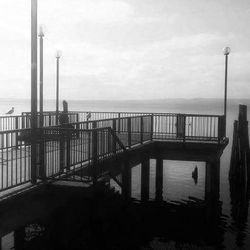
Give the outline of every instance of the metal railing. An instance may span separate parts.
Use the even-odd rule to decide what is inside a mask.
[[[42,172],[43,176],[40,174],[39,176],[41,179],[46,178],[68,178],[72,176],[74,179],[85,178],[88,176],[95,178],[103,174],[103,169],[96,167],[97,163],[113,157],[121,152],[127,151],[126,150],[122,143],[110,127],[105,127],[101,128],[97,128],[85,130],[66,129],[56,128],[44,130],[45,134],[44,141],[42,142],[45,148],[45,156],[44,166],[39,166],[44,168]],[[92,166],[86,174],[84,171],[87,166]]]
[[[99,127],[108,126],[112,127],[112,119],[117,119],[117,124],[116,129],[119,133],[122,128],[126,128],[127,124],[124,123],[124,118],[129,117],[133,117],[152,116],[153,134],[156,139],[179,139],[183,138],[185,140],[207,140],[216,141],[225,135],[223,131],[225,125],[224,116],[214,115],[187,114],[169,113],[155,113],[123,112],[79,112],[75,111],[73,112],[68,112],[69,123],[77,123],[86,122],[84,129],[88,129],[92,128],[92,121],[97,121]],[[4,116],[0,117],[0,131],[12,130],[30,128],[30,112],[24,112],[19,116]],[[43,112],[43,121],[44,127],[56,126],[58,122],[56,120],[56,112]],[[138,121],[135,126],[140,126]],[[38,114],[38,125],[39,123],[39,112]]]
[[[31,133],[31,129],[17,129],[0,131],[0,192],[29,182],[35,183],[38,179],[42,179],[65,176],[69,171],[74,172],[84,170],[83,165],[95,165],[96,162],[104,160],[132,147],[153,140],[176,140],[181,142],[192,141],[197,141],[219,143],[225,138],[225,121],[224,116],[208,115],[172,114],[136,114],[126,117],[124,113],[123,117],[84,121],[65,124],[37,129],[35,138]],[[31,150],[30,145],[32,140],[35,140],[38,148],[37,162],[37,166],[31,168]],[[102,170],[97,170],[96,175],[100,174]]]
[[[29,131],[25,129],[26,130],[16,130],[6,131],[0,132],[0,190],[3,191],[26,183],[31,181],[31,176],[30,172],[31,168],[30,153],[30,143],[23,141],[18,140],[18,137],[23,133]]]

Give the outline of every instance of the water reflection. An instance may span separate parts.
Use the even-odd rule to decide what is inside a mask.
[[[245,244],[245,240],[247,236],[248,213],[248,212],[250,196],[250,186],[240,185],[239,183],[235,183],[235,181],[231,179],[229,183],[230,183],[230,187],[231,209],[231,217],[233,221],[232,222],[232,228],[235,232],[235,245],[238,247],[243,247]]]
[[[140,202],[140,189],[141,179],[138,175],[142,172],[140,164],[133,170],[132,183],[134,182],[137,200],[126,200],[114,189],[103,186],[98,187],[89,198],[80,196],[76,199],[71,199],[63,206],[56,210],[47,217],[18,229],[12,235],[13,247],[4,249],[157,249],[157,244],[164,248],[181,249],[213,247],[223,250],[224,235],[226,227],[225,218],[222,214],[222,204],[219,200],[218,175],[219,162],[206,163],[202,162],[188,162],[166,161],[162,159],[158,161],[151,161],[150,172],[150,185],[151,199],[147,202]],[[192,172],[197,165],[199,173],[199,181],[196,186],[192,178]],[[157,177],[161,171],[164,173],[160,182]]]
[[[191,197],[185,201],[173,202],[168,202],[164,201],[160,202],[150,201],[146,203],[131,201],[125,201],[118,193],[102,189],[96,193],[95,197],[88,199],[80,197],[78,201],[72,200],[66,205],[55,211],[45,220],[27,225],[15,231],[13,235],[14,244],[14,249],[157,249],[155,245],[162,245],[166,250],[170,243],[174,249],[184,249],[189,246],[204,247],[212,246],[222,248],[224,230],[224,226],[221,214],[221,203],[217,201],[216,206],[211,206],[206,201]],[[207,211],[212,208],[212,212]]]

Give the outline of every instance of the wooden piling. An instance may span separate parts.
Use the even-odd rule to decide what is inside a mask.
[[[148,156],[143,156],[141,164],[141,200],[144,201],[148,201],[149,197],[149,187],[150,169],[150,160]]]
[[[156,181],[155,183],[156,187],[155,198],[157,201],[161,201],[163,198],[163,159],[159,157],[156,160]]]
[[[215,200],[219,200],[220,181],[220,162],[219,160],[216,160],[212,161],[206,162],[206,168],[205,187],[205,199],[206,201]]]
[[[130,165],[129,164],[129,158],[127,157],[126,156],[122,164],[122,195],[126,198],[130,198],[131,196],[131,178],[132,178]]]
[[[242,186],[249,185],[250,185],[250,160],[249,137],[248,131],[247,110],[247,106],[245,105],[239,105],[239,112],[238,121],[235,121],[234,124],[233,138],[231,156],[229,176],[230,180],[235,182]]]

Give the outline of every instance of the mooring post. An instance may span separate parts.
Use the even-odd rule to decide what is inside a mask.
[[[220,160],[213,160],[215,161],[210,161],[206,162],[206,166],[205,193],[205,200],[207,201],[214,200],[212,201],[217,201],[219,200],[220,184]]]
[[[234,181],[236,183],[241,186],[250,185],[250,159],[249,136],[248,131],[247,110],[247,106],[245,105],[239,105],[239,112],[238,121],[235,121],[234,124],[233,141],[232,145],[231,158],[229,175],[230,179]]]
[[[156,183],[155,181],[156,189],[155,198],[157,201],[161,201],[163,198],[163,160],[159,155],[156,159]]]
[[[242,173],[242,175],[245,175],[244,178],[249,185],[250,177],[250,158],[249,139],[248,127],[247,114],[247,106],[245,105],[241,105],[240,103],[239,108],[239,116],[238,121],[239,119],[238,134],[239,132],[240,151],[241,165],[243,169]]]
[[[149,197],[149,187],[150,169],[150,160],[148,156],[144,155],[142,158],[141,167],[141,200],[144,201],[148,201]]]
[[[127,154],[124,158],[124,161],[122,163],[122,195],[126,198],[130,198],[131,196],[131,177],[132,179],[131,173],[131,169],[129,163],[129,158]]]

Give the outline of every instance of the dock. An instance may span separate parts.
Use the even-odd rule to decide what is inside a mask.
[[[0,197],[5,206],[18,196],[24,197],[33,189],[41,193],[47,185],[59,182],[82,183],[89,187],[95,186],[100,182],[114,180],[120,188],[122,195],[126,198],[131,198],[131,171],[134,166],[141,164],[141,200],[146,203],[149,199],[149,159],[156,159],[156,188],[155,199],[162,202],[163,176],[163,160],[206,161],[206,172],[205,201],[219,200],[220,158],[229,141],[225,134],[225,116],[215,115],[160,113],[95,112],[68,112],[69,123],[57,125],[55,112],[43,112],[43,127],[36,128],[35,135],[30,126],[30,113],[23,113],[19,116],[6,116],[0,118],[0,162],[1,166],[0,173]],[[36,147],[35,161],[32,165],[32,145]],[[38,114],[38,122],[40,118]]]

